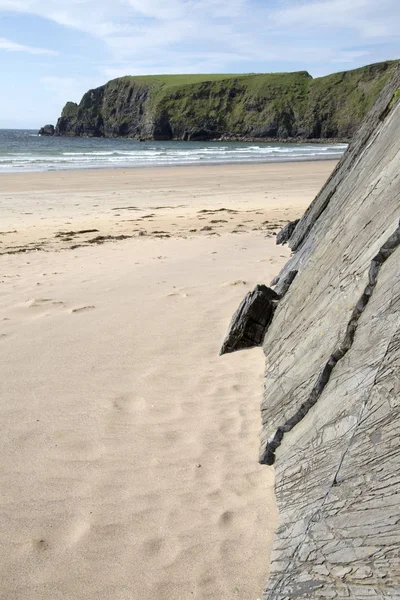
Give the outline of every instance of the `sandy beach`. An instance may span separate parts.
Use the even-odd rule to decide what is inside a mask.
[[[336,165],[335,161],[273,164],[11,174],[0,175],[0,250],[2,266],[0,276],[0,419],[2,427],[0,462],[0,598],[6,600],[187,600],[257,600],[267,578],[268,558],[277,517],[273,493],[273,469],[257,465],[260,399],[264,357],[260,348],[219,358],[218,352],[232,314],[247,291],[259,283],[268,283],[285,263],[291,251],[275,245],[275,234],[285,222],[301,215]]]
[[[278,226],[300,214],[332,170],[337,161],[316,161],[253,165],[236,165],[130,169],[126,170],[100,170],[7,174],[1,174],[0,200],[1,204],[0,254],[15,251],[73,248],[78,245],[103,243],[105,236],[189,237],[258,230],[272,233]]]

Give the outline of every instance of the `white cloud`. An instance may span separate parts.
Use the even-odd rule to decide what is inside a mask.
[[[24,52],[35,55],[56,55],[57,53],[56,51],[47,49],[39,48],[31,46],[20,44],[12,41],[5,38],[0,38],[0,49],[9,52]]]
[[[15,40],[0,38],[0,52],[20,53],[24,61],[17,61],[21,73],[25,68],[29,78],[15,76],[11,69],[6,75],[11,93],[0,100],[0,114],[5,121],[17,123],[22,113],[27,124],[55,121],[67,99],[79,101],[85,91],[121,75],[302,70],[308,70],[313,76],[321,76],[333,71],[356,67],[369,62],[399,57],[400,0],[0,0],[0,16],[5,12],[18,23],[18,15],[25,16],[21,21],[21,35]],[[41,39],[51,39],[54,50],[34,47],[31,37],[22,37],[25,27],[37,25],[38,31],[47,31]],[[26,95],[36,97],[30,104],[31,114],[26,114]],[[43,61],[29,61],[29,55],[43,55]],[[28,17],[38,17],[48,22],[46,26]],[[45,55],[56,55],[58,50],[59,57],[49,62]],[[52,27],[49,22],[62,26],[64,31]],[[33,89],[30,81],[41,83]]]
[[[386,36],[396,33],[397,22],[393,19],[394,13],[400,14],[398,7],[392,0],[381,0],[379,3],[375,0],[312,0],[307,2],[286,3],[286,7],[276,11],[271,15],[275,25],[283,27],[303,27],[307,29],[321,27],[333,29],[338,28],[357,31],[364,37]]]
[[[185,4],[179,0],[170,0],[166,3],[165,0],[152,0],[149,2],[143,2],[143,0],[128,0],[129,6],[133,8],[135,12],[143,16],[158,19],[169,21],[182,18],[185,14]]]
[[[64,105],[67,100],[74,101],[78,103],[85,92],[90,88],[94,88],[105,83],[100,75],[96,77],[74,77],[52,76],[45,76],[40,78],[40,82],[45,89],[51,92],[53,101],[58,100],[61,106]]]
[[[341,61],[350,65],[369,54],[365,47],[372,39],[375,44],[385,43],[389,35],[398,35],[395,28],[400,19],[400,3],[395,0],[335,0],[240,0],[0,0],[0,9],[39,16],[67,27],[77,29],[103,42],[108,58],[105,64],[98,65],[99,73],[154,73],[203,70],[208,71],[225,71],[232,63],[244,70],[252,62],[264,63],[267,70],[274,61],[302,64],[305,69]],[[37,49],[37,53],[48,53],[52,51]]]

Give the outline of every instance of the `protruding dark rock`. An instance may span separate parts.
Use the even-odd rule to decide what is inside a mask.
[[[296,219],[298,220],[291,221],[286,224],[277,235],[276,240],[276,244],[281,245],[283,245],[288,242],[294,231],[300,219]]]
[[[49,136],[53,136],[55,133],[55,127],[51,124],[46,124],[46,125],[39,129],[39,135]]]
[[[220,133],[216,132],[209,131],[205,129],[201,129],[193,131],[189,134],[187,139],[190,141],[208,141],[208,140],[220,137]]]
[[[265,334],[273,316],[279,297],[272,289],[264,285],[257,285],[254,290],[248,293],[233,316],[229,328],[227,335],[221,348],[220,355],[244,349],[262,345]]]

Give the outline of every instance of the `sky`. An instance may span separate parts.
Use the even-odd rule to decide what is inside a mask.
[[[0,97],[0,128],[37,128],[47,123],[55,123],[65,103],[70,100],[78,102],[86,91],[118,76],[131,75],[177,73],[236,73],[293,71],[306,70],[315,77],[389,59],[400,58],[400,0],[0,0],[0,67],[2,86]]]

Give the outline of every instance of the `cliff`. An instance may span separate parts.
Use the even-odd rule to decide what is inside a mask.
[[[79,104],[68,102],[64,108],[56,126],[55,134],[61,136],[130,137],[140,139],[169,140],[247,139],[350,139],[382,89],[394,72],[396,61],[387,61],[358,69],[314,79],[306,72],[265,74],[229,75],[180,75],[121,77],[86,93]]]
[[[272,558],[270,577],[263,598],[269,600],[344,598],[400,598],[399,442],[400,402],[400,72],[398,68],[332,175],[290,235],[289,244],[295,252],[273,284],[278,298],[272,320],[269,311],[262,344],[266,359],[264,394],[261,406],[262,422],[260,463],[276,466],[276,491],[280,517]],[[257,345],[249,309],[247,321],[239,311],[235,317],[245,323],[247,348],[250,334]],[[229,332],[228,338],[238,331],[237,322]]]

